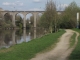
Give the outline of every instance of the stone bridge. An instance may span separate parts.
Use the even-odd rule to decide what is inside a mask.
[[[19,13],[23,14],[24,18],[23,18],[23,27],[26,28],[26,15],[30,13],[34,16],[34,27],[36,27],[36,18],[37,18],[37,16],[39,13],[42,13],[43,14],[45,11],[0,11],[2,14],[4,16],[6,13],[9,13],[10,15],[12,15],[12,23],[14,27],[16,27],[16,24],[15,24],[15,17]],[[61,14],[62,12],[61,11],[57,11],[58,14]],[[4,18],[4,17],[3,18]]]

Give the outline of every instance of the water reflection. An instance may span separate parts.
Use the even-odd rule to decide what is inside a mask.
[[[26,29],[22,30],[0,30],[0,49],[3,48],[10,48],[8,47],[12,46],[16,44],[19,44],[23,42],[28,42],[32,40],[33,39],[43,36],[45,33],[44,34],[44,29],[41,29],[37,28],[39,29],[35,29],[25,30]]]

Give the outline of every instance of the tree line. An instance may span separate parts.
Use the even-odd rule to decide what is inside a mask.
[[[65,7],[65,8],[62,12],[61,14],[57,14],[57,9],[56,4],[52,1],[48,1],[50,2],[47,2],[45,11],[41,18],[40,23],[41,27],[49,29],[49,32],[52,32],[50,33],[58,31],[61,27],[62,28],[67,29],[76,28],[77,24],[77,12],[80,12],[80,8],[76,3],[75,1],[71,2],[68,7]],[[80,25],[77,26],[80,28]],[[79,22],[80,24],[80,19]],[[79,17],[80,17],[80,16],[79,15]]]

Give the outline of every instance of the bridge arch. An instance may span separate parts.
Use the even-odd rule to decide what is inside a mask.
[[[31,12],[27,14],[26,17],[27,24],[25,25],[28,27],[33,27],[34,25],[34,16]]]
[[[15,22],[16,26],[22,28],[23,27],[23,23],[24,15],[21,13],[17,13],[15,16]]]
[[[6,12],[3,17],[5,19],[3,19],[5,22],[4,26],[7,27],[12,27],[12,15],[10,13]]]

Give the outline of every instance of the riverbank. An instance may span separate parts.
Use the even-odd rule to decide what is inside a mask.
[[[80,36],[79,34],[77,45],[71,54],[69,58],[69,60],[80,60]],[[80,29],[73,29],[73,30],[78,32],[80,34]]]
[[[60,32],[49,34],[40,38],[34,39],[31,41],[27,43],[24,42],[24,43],[17,45],[11,47],[7,49],[1,49],[0,52],[0,60],[28,60],[35,56],[36,54],[44,50],[57,42],[58,42],[58,38],[66,31],[63,30],[58,31]]]

